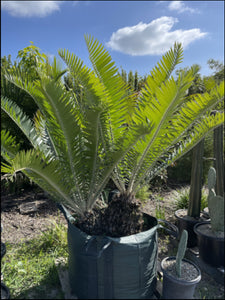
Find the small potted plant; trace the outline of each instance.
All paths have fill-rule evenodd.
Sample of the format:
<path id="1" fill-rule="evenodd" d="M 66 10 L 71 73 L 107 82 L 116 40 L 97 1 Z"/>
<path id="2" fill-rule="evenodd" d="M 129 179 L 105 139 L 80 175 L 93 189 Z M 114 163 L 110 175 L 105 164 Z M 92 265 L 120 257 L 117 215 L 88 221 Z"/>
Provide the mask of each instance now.
<path id="1" fill-rule="evenodd" d="M 188 233 L 186 230 L 183 230 L 179 243 L 176 257 L 172 256 L 164 258 L 161 263 L 161 268 L 163 272 L 163 286 L 162 299 L 192 299 L 193 297 L 196 286 L 201 279 L 201 272 L 197 265 L 189 260 L 183 258 L 185 254 L 187 245 Z"/>
<path id="2" fill-rule="evenodd" d="M 201 259 L 205 262 L 209 264 L 214 267 L 224 267 L 224 197 L 216 195 L 214 188 L 216 183 L 216 171 L 212 166 L 208 173 L 208 187 L 209 191 L 208 200 L 208 206 L 210 218 L 210 221 L 198 223 L 194 226 L 194 230 L 196 234 L 198 239 L 199 253 Z"/>

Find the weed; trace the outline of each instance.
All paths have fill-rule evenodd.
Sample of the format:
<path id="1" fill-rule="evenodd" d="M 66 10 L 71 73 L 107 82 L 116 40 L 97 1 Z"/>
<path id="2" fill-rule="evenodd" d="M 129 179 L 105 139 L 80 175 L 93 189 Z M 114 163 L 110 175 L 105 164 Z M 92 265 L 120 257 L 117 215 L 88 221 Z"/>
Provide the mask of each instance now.
<path id="1" fill-rule="evenodd" d="M 155 215 L 157 219 L 165 219 L 165 208 L 163 206 L 163 198 L 161 197 L 157 197 L 157 202 L 155 210 Z"/>

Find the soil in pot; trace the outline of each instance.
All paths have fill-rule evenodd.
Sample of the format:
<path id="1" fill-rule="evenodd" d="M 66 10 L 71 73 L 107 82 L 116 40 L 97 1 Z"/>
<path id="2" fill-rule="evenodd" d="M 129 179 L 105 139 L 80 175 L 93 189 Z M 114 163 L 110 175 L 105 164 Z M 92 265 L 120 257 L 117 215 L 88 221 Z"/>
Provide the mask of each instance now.
<path id="1" fill-rule="evenodd" d="M 199 255 L 202 260 L 208 264 L 214 267 L 220 267 L 220 266 L 224 267 L 224 232 L 214 232 L 212 231 L 210 222 L 204 222 L 195 225 L 194 230 L 196 234 L 198 239 Z"/>
<path id="2" fill-rule="evenodd" d="M 143 213 L 141 209 L 141 202 L 134 197 L 127 198 L 126 196 L 119 194 L 115 194 L 112 199 L 108 204 L 108 206 L 102 207 L 96 207 L 92 210 L 85 213 L 83 218 L 76 219 L 75 225 L 81 230 L 90 235 L 104 235 L 112 237 L 120 237 L 127 236 L 141 232 L 149 229 L 149 225 L 144 222 Z"/>
<path id="3" fill-rule="evenodd" d="M 202 222 L 206 220 L 202 213 L 201 213 L 200 217 L 196 218 L 191 217 L 187 215 L 187 209 L 180 209 L 176 211 L 175 212 L 175 216 L 177 220 L 176 224 L 179 230 L 180 234 L 181 234 L 184 229 L 188 231 L 188 238 L 187 247 L 190 248 L 197 246 L 197 237 L 195 231 L 194 233 L 194 228 L 195 224 Z"/>
<path id="4" fill-rule="evenodd" d="M 151 299 L 156 289 L 157 275 L 157 255 L 158 251 L 157 240 L 157 219 L 151 216 L 144 214 L 142 219 L 146 218 L 146 225 L 152 229 L 146 231 L 122 237 L 111 237 L 103 235 L 89 235 L 72 224 L 67 215 L 68 225 L 68 247 L 69 251 L 68 262 L 69 281 L 72 293 L 80 299 L 131 299 Z"/>
<path id="5" fill-rule="evenodd" d="M 196 285 L 201 279 L 201 272 L 199 268 L 195 264 L 188 260 L 183 259 L 181 263 L 181 277 L 177 277 L 176 272 L 176 257 L 168 257 L 162 260 L 161 266 L 163 273 L 163 296 L 162 294 L 163 299 L 189 299 L 193 298 L 194 293 Z"/>

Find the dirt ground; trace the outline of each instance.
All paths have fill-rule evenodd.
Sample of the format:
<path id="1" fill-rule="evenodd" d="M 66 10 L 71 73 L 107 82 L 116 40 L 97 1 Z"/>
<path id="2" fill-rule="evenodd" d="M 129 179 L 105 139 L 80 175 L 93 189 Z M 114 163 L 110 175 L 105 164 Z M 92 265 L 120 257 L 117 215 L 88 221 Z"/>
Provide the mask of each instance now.
<path id="1" fill-rule="evenodd" d="M 3 227 L 3 230 L 1 234 L 1 242 L 18 243 L 22 241 L 31 239 L 47 229 L 54 221 L 61 222 L 66 225 L 67 223 L 63 215 L 58 209 L 56 204 L 47 198 L 46 194 L 42 192 L 34 192 L 30 191 L 19 196 L 5 195 L 1 195 L 1 223 Z M 175 220 L 174 213 L 176 209 L 175 200 L 177 193 L 176 189 L 168 188 L 159 194 L 155 193 L 151 195 L 151 199 L 143 204 L 143 211 L 152 215 L 155 216 L 156 208 L 160 204 L 161 210 L 164 214 L 166 220 L 174 224 Z M 202 271 L 202 278 L 197 287 L 194 295 L 196 299 L 224 299 L 224 285 L 220 284 L 207 274 Z M 174 255 L 177 244 L 177 240 L 166 234 L 160 229 L 158 233 L 159 238 L 158 243 L 158 257 L 160 262 L 165 256 Z"/>

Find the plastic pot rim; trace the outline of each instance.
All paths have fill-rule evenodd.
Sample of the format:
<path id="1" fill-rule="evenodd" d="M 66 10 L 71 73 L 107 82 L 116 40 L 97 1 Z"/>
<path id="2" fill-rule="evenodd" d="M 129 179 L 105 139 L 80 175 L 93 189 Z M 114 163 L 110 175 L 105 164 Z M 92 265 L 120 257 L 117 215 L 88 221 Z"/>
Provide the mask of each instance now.
<path id="1" fill-rule="evenodd" d="M 175 217 L 179 220 L 183 220 L 191 223 L 198 223 L 196 222 L 200 223 L 200 221 L 198 220 L 200 217 L 197 218 L 191 217 L 187 215 L 185 216 L 187 216 L 191 219 L 186 219 L 183 217 L 178 216 L 177 212 L 181 211 L 185 211 L 188 212 L 188 210 L 186 209 L 179 209 L 174 212 Z"/>
<path id="2" fill-rule="evenodd" d="M 176 260 L 176 257 L 174 256 L 167 256 L 169 257 L 165 257 L 161 262 L 161 268 L 164 274 L 172 281 L 176 283 L 178 282 L 182 284 L 183 285 L 189 286 L 190 285 L 197 284 L 201 279 L 201 272 L 199 268 L 196 264 L 189 260 L 184 258 L 184 259 L 181 260 L 184 261 L 194 266 L 196 269 L 198 273 L 198 276 L 195 278 L 189 281 L 175 277 L 169 274 L 163 267 L 163 263 L 168 260 Z"/>
<path id="3" fill-rule="evenodd" d="M 106 235 L 91 235 L 82 230 L 73 223 L 69 222 L 69 226 L 71 226 L 71 228 L 74 228 L 79 231 L 79 232 L 88 236 L 91 238 L 100 238 L 104 237 L 111 240 L 120 240 L 120 243 L 126 242 L 127 238 L 133 238 L 137 243 L 136 238 L 140 237 L 146 234 L 147 233 L 156 231 L 154 232 L 156 232 L 159 227 L 158 220 L 157 218 L 149 214 L 145 213 L 143 213 L 143 216 L 146 216 L 145 215 L 151 218 L 155 224 L 150 228 L 146 230 L 136 233 L 129 235 L 122 236 L 118 237 L 113 237 Z"/>
<path id="4" fill-rule="evenodd" d="M 211 222 L 209 221 L 205 221 L 200 223 L 195 224 L 193 230 L 194 228 L 194 231 L 196 234 L 197 235 L 205 237 L 212 240 L 223 241 L 224 241 L 224 237 L 220 237 L 212 236 L 205 234 L 198 230 L 198 227 L 202 226 L 200 225 L 211 224 Z"/>

